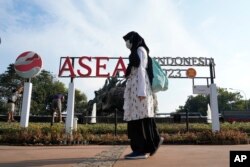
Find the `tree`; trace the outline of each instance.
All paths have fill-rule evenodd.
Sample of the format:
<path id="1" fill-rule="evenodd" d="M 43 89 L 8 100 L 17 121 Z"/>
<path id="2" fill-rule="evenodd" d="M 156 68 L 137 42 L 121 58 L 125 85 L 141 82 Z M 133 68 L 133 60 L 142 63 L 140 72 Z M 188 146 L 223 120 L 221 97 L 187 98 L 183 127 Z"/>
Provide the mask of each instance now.
<path id="1" fill-rule="evenodd" d="M 226 90 L 228 89 L 223 88 L 219 88 L 218 91 L 218 101 L 219 111 L 237 110 L 244 110 L 244 101 L 242 99 L 243 95 L 242 97 L 239 92 L 233 93 Z"/>
<path id="2" fill-rule="evenodd" d="M 0 96 L 2 97 L 6 97 L 11 94 L 12 90 L 17 88 L 18 87 L 23 84 L 24 80 L 24 79 L 17 75 L 14 68 L 14 64 L 10 64 L 7 68 L 7 69 L 4 73 L 0 75 Z"/>
<path id="3" fill-rule="evenodd" d="M 33 115 L 34 114 L 43 114 L 47 115 L 49 111 L 46 111 L 46 108 L 47 104 L 51 102 L 51 100 L 50 102 L 52 96 L 58 93 L 64 94 L 65 96 L 65 101 L 63 104 L 63 110 L 66 110 L 67 106 L 67 96 L 68 90 L 62 82 L 57 81 L 53 82 L 53 76 L 47 71 L 43 70 L 39 75 L 32 80 L 33 85 L 34 85 L 33 89 L 32 100 L 33 104 L 31 110 Z M 75 113 L 83 113 L 87 103 L 87 98 L 85 94 L 76 89 L 75 92 Z"/>
<path id="4" fill-rule="evenodd" d="M 50 101 L 52 96 L 58 93 L 63 93 L 66 97 L 68 91 L 64 84 L 62 82 L 53 80 L 53 75 L 49 72 L 45 70 L 42 70 L 39 75 L 38 74 L 35 78 L 34 76 L 31 81 L 33 86 L 32 91 L 31 102 L 31 106 L 30 113 L 34 115 L 48 115 L 51 113 L 46 110 L 47 104 L 51 102 Z M 24 80 L 15 73 L 14 66 L 13 64 L 10 64 L 6 72 L 0 75 L 0 95 L 1 99 L 0 103 L 4 104 L 6 99 L 11 92 L 11 90 L 15 88 L 21 84 L 23 84 Z M 83 110 L 87 103 L 87 98 L 85 94 L 80 92 L 79 90 L 76 90 L 75 106 L 76 112 L 83 112 Z M 5 105 L 1 105 L 0 110 L 1 113 L 7 113 Z M 64 109 L 66 109 L 66 106 L 67 102 L 65 102 L 63 108 Z M 67 96 L 65 99 L 67 100 Z"/>
<path id="5" fill-rule="evenodd" d="M 196 95 L 198 96 L 189 96 L 184 107 L 180 106 L 178 111 L 179 112 L 187 112 L 185 111 L 191 112 L 195 112 L 203 114 L 201 115 L 206 115 L 207 107 L 207 103 L 208 105 L 209 100 L 208 96 L 200 95 Z"/>
<path id="6" fill-rule="evenodd" d="M 88 112 L 85 110 L 87 106 L 87 98 L 85 94 L 80 92 L 80 91 L 76 89 L 75 96 L 75 113 L 82 113 L 87 114 L 84 112 Z"/>
<path id="7" fill-rule="evenodd" d="M 47 70 L 42 70 L 40 74 L 32 79 L 33 88 L 32 92 L 32 96 L 31 113 L 35 115 L 40 115 L 38 114 L 47 115 L 49 114 L 47 110 L 46 112 L 46 107 L 49 102 L 49 101 L 51 98 L 50 97 L 58 93 L 66 94 L 67 93 L 67 89 L 66 89 L 64 84 L 58 81 L 59 82 L 53 82 L 53 77 L 50 72 L 46 71 Z"/>
<path id="8" fill-rule="evenodd" d="M 218 102 L 219 112 L 231 110 L 244 110 L 245 108 L 245 102 L 246 101 L 242 100 L 242 97 L 239 92 L 234 93 L 226 91 L 228 90 L 224 88 L 218 88 Z M 179 109 L 177 109 L 177 112 L 187 112 L 185 111 L 192 112 L 197 112 L 202 114 L 203 115 L 207 115 L 206 110 L 207 112 L 207 104 L 211 103 L 210 102 L 210 98 L 209 95 L 202 95 L 192 96 L 193 95 L 189 96 L 184 106 L 179 106 Z"/>
<path id="9" fill-rule="evenodd" d="M 7 69 L 4 73 L 0 75 L 0 113 L 5 114 L 7 113 L 6 105 L 5 105 L 7 101 L 7 97 L 13 92 L 11 91 L 17 88 L 23 84 L 24 80 L 23 78 L 19 77 L 16 73 L 14 68 L 14 64 L 10 64 L 7 68 Z"/>

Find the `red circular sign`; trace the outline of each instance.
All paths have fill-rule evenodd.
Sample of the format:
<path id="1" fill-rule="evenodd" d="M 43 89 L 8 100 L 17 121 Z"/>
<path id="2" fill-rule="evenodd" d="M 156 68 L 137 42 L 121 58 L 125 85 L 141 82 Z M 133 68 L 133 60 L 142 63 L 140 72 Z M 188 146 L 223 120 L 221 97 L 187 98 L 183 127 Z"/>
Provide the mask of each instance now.
<path id="1" fill-rule="evenodd" d="M 18 75 L 24 78 L 29 78 L 33 77 L 38 74 L 41 70 L 42 66 L 42 60 L 40 56 L 36 53 L 31 51 L 27 51 L 19 55 L 16 60 L 14 67 Z"/>

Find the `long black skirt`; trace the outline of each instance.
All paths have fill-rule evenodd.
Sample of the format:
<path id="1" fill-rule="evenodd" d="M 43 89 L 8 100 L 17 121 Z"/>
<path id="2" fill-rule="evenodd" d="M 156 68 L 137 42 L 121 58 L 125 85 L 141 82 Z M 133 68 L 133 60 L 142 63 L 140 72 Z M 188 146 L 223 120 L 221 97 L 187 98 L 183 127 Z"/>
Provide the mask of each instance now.
<path id="1" fill-rule="evenodd" d="M 127 130 L 128 128 L 128 137 L 130 140 L 130 144 L 132 151 L 138 151 L 144 153 L 151 153 L 158 149 L 160 140 L 160 136 L 158 130 L 156 126 L 155 119 L 153 118 L 146 118 L 137 120 L 129 121 L 128 120 L 127 126 L 128 124 Z"/>

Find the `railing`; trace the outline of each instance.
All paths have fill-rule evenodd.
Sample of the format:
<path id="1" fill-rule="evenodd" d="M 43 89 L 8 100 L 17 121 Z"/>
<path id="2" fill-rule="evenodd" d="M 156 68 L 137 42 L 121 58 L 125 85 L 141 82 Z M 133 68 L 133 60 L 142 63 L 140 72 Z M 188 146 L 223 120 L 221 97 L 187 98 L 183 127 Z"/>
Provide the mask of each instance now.
<path id="1" fill-rule="evenodd" d="M 115 122 L 117 119 L 117 123 L 126 123 L 121 116 L 117 116 L 117 118 L 113 117 L 101 116 L 97 116 L 96 119 L 96 123 L 106 123 L 110 124 L 115 123 Z M 174 117 L 170 116 L 171 117 L 159 117 L 159 115 L 157 114 L 158 116 L 155 117 L 156 122 L 159 123 L 184 123 L 185 121 L 185 117 L 184 119 L 182 116 L 180 120 L 174 120 Z M 49 116 L 43 115 L 45 116 L 30 116 L 29 118 L 29 122 L 51 122 L 51 116 L 47 115 Z M 90 116 L 77 116 L 79 125 L 80 124 L 89 124 L 92 117 Z M 189 118 L 189 122 L 195 123 L 196 122 L 200 123 L 205 122 L 206 122 L 206 118 Z M 7 121 L 7 115 L 0 115 L 0 121 L 4 122 Z M 14 116 L 16 121 L 20 122 L 20 116 Z M 66 117 L 63 118 L 66 119 Z"/>

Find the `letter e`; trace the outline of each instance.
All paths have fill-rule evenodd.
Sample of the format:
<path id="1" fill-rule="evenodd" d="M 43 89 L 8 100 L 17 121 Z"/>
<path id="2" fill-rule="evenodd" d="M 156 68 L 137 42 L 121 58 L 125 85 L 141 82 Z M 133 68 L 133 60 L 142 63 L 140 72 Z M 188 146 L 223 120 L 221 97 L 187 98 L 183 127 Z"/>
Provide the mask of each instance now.
<path id="1" fill-rule="evenodd" d="M 106 64 L 101 64 L 101 60 L 105 60 L 109 61 L 109 58 L 107 57 L 96 57 L 96 76 L 99 77 L 109 77 L 110 74 L 109 73 L 103 74 L 100 73 L 100 69 L 103 68 L 101 69 L 106 69 Z"/>

